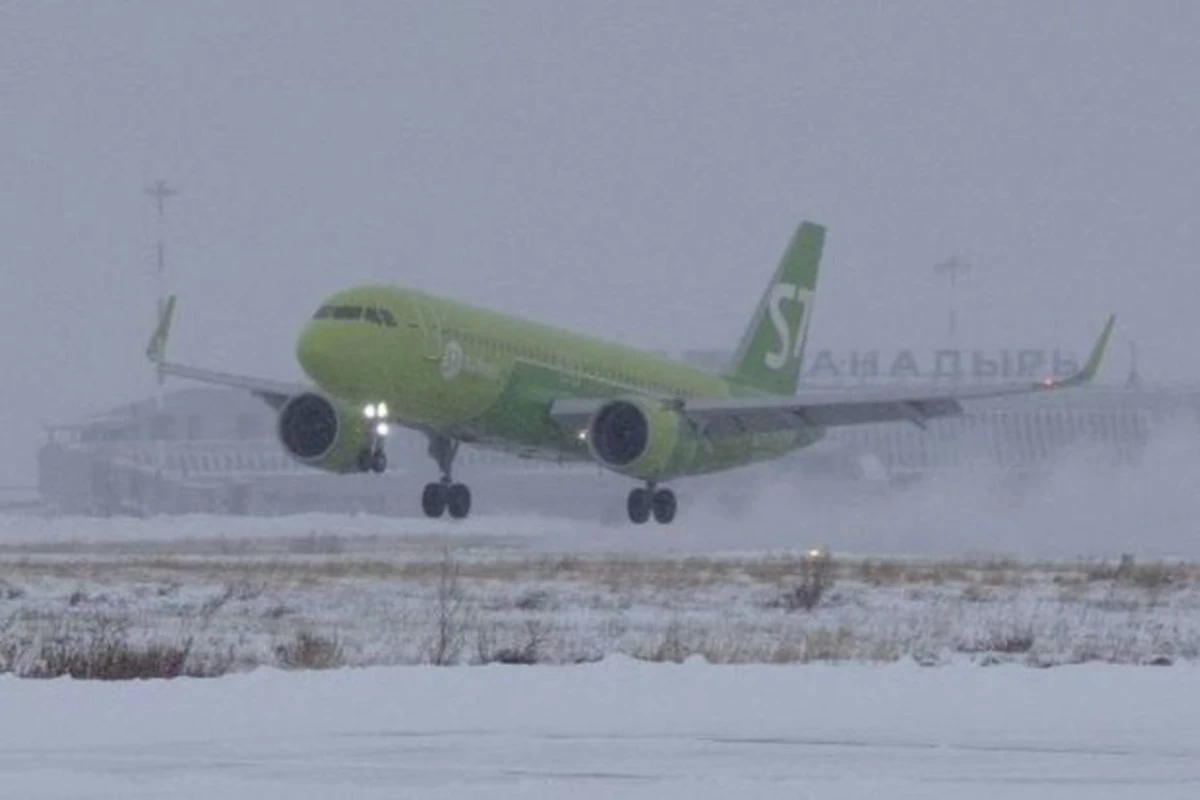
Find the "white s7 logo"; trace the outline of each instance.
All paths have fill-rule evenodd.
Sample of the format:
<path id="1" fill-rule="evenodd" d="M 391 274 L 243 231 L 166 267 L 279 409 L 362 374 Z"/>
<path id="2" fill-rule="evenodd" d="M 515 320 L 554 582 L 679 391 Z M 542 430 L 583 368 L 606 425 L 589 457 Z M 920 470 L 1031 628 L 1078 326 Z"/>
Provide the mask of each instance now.
<path id="1" fill-rule="evenodd" d="M 778 349 L 767 353 L 764 359 L 766 365 L 773 370 L 781 369 L 791 360 L 799 357 L 805 338 L 804 332 L 808 321 L 808 312 L 814 291 L 786 283 L 779 283 L 772 286 L 768 304 L 768 312 L 778 340 Z M 794 332 L 789 326 L 782 307 L 785 301 L 794 301 L 799 305 Z"/>

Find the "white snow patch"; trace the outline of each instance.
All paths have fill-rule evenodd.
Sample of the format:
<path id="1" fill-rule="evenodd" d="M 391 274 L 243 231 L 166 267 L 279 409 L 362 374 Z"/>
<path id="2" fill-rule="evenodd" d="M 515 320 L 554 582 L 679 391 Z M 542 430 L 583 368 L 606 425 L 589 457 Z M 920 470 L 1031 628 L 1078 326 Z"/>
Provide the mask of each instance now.
<path id="1" fill-rule="evenodd" d="M 258 672 L 219 679 L 108 683 L 0 679 L 0 785 L 10 797 L 99 797 L 256 798 L 398 797 L 467 798 L 655 798 L 860 797 L 995 798 L 1193 797 L 1200 778 L 1200 697 L 1195 670 L 1082 666 L 1040 671 L 1017 667 L 924 669 L 905 662 L 885 667 L 650 665 L 615 656 L 595 665 L 572 667 L 371 668 L 315 673 Z"/>

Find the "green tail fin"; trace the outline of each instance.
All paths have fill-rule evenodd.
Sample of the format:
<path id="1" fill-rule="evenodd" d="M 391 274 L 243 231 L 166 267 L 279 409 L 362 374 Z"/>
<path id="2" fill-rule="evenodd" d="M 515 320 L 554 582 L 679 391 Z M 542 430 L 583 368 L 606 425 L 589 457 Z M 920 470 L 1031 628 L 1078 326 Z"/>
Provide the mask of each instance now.
<path id="1" fill-rule="evenodd" d="M 795 393 L 799 381 L 825 237 L 825 227 L 804 220 L 798 227 L 778 266 L 774 276 L 741 340 L 729 378 L 774 394 L 790 395 Z"/>

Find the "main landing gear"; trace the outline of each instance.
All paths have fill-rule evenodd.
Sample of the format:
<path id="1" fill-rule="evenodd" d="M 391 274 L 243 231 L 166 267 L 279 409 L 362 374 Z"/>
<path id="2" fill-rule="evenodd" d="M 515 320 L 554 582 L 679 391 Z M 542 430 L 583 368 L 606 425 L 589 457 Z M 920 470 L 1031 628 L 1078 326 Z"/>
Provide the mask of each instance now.
<path id="1" fill-rule="evenodd" d="M 677 500 L 673 491 L 665 488 L 658 489 L 651 483 L 644 487 L 639 487 L 630 491 L 627 501 L 627 510 L 630 521 L 636 524 L 642 524 L 648 521 L 651 516 L 660 524 L 669 524 L 674 520 L 677 509 Z"/>
<path id="2" fill-rule="evenodd" d="M 458 442 L 443 436 L 430 435 L 428 453 L 435 459 L 442 474 L 441 481 L 427 484 L 424 488 L 422 496 L 422 510 L 428 518 L 437 518 L 448 512 L 449 516 L 454 519 L 462 519 L 468 516 L 471 508 L 471 493 L 469 487 L 463 484 L 452 482 L 452 465 L 458 449 Z"/>

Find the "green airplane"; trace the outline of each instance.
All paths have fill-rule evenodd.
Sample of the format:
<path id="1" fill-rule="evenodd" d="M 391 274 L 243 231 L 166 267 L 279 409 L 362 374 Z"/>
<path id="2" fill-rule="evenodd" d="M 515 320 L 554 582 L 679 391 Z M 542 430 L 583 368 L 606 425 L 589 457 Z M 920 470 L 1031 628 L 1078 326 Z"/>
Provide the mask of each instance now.
<path id="1" fill-rule="evenodd" d="M 367 285 L 336 293 L 321 304 L 298 338 L 295 355 L 312 385 L 281 382 L 196 368 L 167 361 L 164 357 L 176 296 L 165 298 L 147 354 L 159 374 L 248 390 L 277 410 L 277 438 L 297 461 L 332 473 L 384 472 L 387 465 L 384 443 L 393 425 L 423 432 L 442 478 L 423 487 L 422 508 L 427 517 L 465 518 L 472 507 L 469 487 L 454 480 L 452 467 L 461 442 L 530 457 L 563 461 L 590 461 L 639 482 L 627 495 L 628 518 L 634 523 L 671 523 L 678 509 L 675 493 L 663 484 L 674 479 L 716 472 L 777 458 L 821 440 L 827 427 L 904 420 L 923 427 L 929 418 L 963 413 L 960 401 L 1057 390 L 1087 384 L 1096 374 L 1116 319 L 1110 316 L 1084 367 L 1064 379 L 978 387 L 797 392 L 825 237 L 825 227 L 806 221 L 799 225 L 741 340 L 731 373 L 719 376 L 660 356 L 408 289 Z"/>

